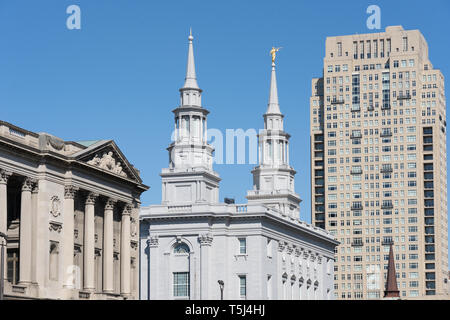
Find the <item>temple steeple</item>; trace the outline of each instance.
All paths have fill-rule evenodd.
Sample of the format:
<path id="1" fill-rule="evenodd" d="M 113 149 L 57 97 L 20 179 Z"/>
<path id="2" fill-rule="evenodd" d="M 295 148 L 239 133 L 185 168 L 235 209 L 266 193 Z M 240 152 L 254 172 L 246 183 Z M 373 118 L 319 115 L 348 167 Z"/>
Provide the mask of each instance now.
<path id="1" fill-rule="evenodd" d="M 185 82 L 180 91 L 180 106 L 173 110 L 175 123 L 172 139 L 173 141 L 167 149 L 169 153 L 169 168 L 163 169 L 161 174 L 163 186 L 162 203 L 213 203 L 218 202 L 218 190 L 220 178 L 217 173 L 213 171 L 212 165 L 214 148 L 207 143 L 207 116 L 209 111 L 201 106 L 201 98 L 202 90 L 198 87 L 195 68 L 192 31 L 188 38 L 188 55 Z"/>
<path id="2" fill-rule="evenodd" d="M 194 57 L 193 38 L 191 29 L 188 38 L 188 56 L 187 63 L 185 80 L 184 85 L 180 90 L 181 100 L 181 106 L 190 106 L 201 107 L 201 95 L 202 91 L 199 87 L 197 81 L 195 66 Z"/>
<path id="3" fill-rule="evenodd" d="M 295 170 L 289 164 L 289 141 L 290 135 L 284 131 L 283 120 L 284 116 L 280 111 L 278 99 L 274 52 L 277 48 L 272 48 L 272 66 L 268 106 L 264 118 L 264 128 L 258 136 L 259 152 L 259 165 L 252 171 L 253 177 L 253 190 L 248 191 L 247 198 L 249 202 L 256 202 L 263 203 L 294 219 L 299 217 L 299 204 L 301 200 L 295 192 L 294 183 Z"/>
<path id="4" fill-rule="evenodd" d="M 395 264 L 393 250 L 393 244 L 391 241 L 390 246 L 387 276 L 386 287 L 384 293 L 384 298 L 400 298 L 396 277 Z"/>
<path id="5" fill-rule="evenodd" d="M 279 106 L 278 97 L 277 83 L 276 76 L 275 62 L 273 62 L 272 65 L 271 78 L 270 87 L 269 100 L 268 107 L 266 113 L 267 114 L 281 114 Z"/>
<path id="6" fill-rule="evenodd" d="M 192 29 L 190 29 L 190 33 L 188 39 L 189 40 L 188 55 L 186 74 L 184 87 L 182 88 L 192 88 L 199 89 L 197 82 L 196 75 L 194 57 L 193 46 L 193 42 Z"/>

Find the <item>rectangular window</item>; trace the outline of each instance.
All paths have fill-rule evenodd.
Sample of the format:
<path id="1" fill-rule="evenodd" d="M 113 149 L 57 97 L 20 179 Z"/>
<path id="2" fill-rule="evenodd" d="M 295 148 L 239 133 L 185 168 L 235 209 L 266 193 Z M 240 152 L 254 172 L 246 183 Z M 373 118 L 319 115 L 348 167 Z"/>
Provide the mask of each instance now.
<path id="1" fill-rule="evenodd" d="M 237 239 L 239 240 L 239 253 L 241 254 L 245 254 L 247 253 L 246 246 L 246 238 L 241 238 Z"/>
<path id="2" fill-rule="evenodd" d="M 246 292 L 247 294 L 246 285 L 246 275 L 239 275 L 239 282 L 240 298 L 242 299 L 246 299 Z"/>
<path id="3" fill-rule="evenodd" d="M 173 274 L 173 293 L 174 297 L 189 297 L 190 288 L 189 279 L 189 273 L 187 272 L 176 272 L 174 273 Z"/>

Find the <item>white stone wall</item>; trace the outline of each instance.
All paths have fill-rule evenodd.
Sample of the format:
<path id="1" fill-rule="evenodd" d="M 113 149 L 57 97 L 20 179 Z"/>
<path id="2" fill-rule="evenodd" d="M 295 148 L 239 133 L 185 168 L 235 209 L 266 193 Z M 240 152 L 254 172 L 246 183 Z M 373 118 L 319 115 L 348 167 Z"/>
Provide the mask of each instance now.
<path id="1" fill-rule="evenodd" d="M 235 219 L 213 218 L 206 216 L 186 219 L 180 214 L 173 214 L 173 218 L 162 221 L 141 219 L 141 299 L 173 299 L 173 272 L 190 272 L 190 299 L 220 299 L 219 279 L 224 281 L 224 299 L 240 299 L 238 275 L 247 275 L 247 299 L 284 299 L 288 300 L 311 299 L 333 299 L 333 243 L 319 240 L 313 235 L 304 234 L 287 225 L 268 223 L 261 218 Z M 186 243 L 190 249 L 190 254 L 174 254 L 173 245 L 180 242 Z M 243 255 L 239 254 L 239 237 L 247 238 L 247 254 Z M 201 245 L 201 235 L 210 239 L 210 245 Z M 268 293 L 267 275 L 271 276 L 271 294 Z M 286 296 L 283 292 L 283 274 L 286 275 Z M 268 250 L 267 238 L 272 239 Z M 304 279 L 302 288 L 300 288 L 300 278 Z M 309 279 L 309 294 L 306 293 Z M 314 283 L 318 284 L 315 290 Z"/>

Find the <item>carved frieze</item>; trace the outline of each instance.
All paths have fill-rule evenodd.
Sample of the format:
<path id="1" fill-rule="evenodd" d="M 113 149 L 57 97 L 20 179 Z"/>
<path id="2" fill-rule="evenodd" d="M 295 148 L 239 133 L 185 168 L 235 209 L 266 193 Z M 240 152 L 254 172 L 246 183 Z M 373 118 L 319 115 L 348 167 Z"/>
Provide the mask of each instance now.
<path id="1" fill-rule="evenodd" d="M 123 170 L 122 163 L 113 157 L 113 153 L 114 152 L 110 151 L 109 152 L 105 152 L 96 154 L 93 159 L 89 160 L 87 163 L 106 170 L 121 176 L 126 177 L 127 177 L 127 175 Z"/>

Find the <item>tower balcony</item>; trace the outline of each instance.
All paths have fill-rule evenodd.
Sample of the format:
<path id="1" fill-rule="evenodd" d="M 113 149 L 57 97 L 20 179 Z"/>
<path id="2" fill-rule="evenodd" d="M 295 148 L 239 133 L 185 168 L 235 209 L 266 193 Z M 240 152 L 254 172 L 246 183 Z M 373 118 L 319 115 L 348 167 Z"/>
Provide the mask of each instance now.
<path id="1" fill-rule="evenodd" d="M 392 209 L 393 207 L 392 201 L 383 201 L 381 205 L 381 209 Z"/>
<path id="2" fill-rule="evenodd" d="M 359 112 L 360 110 L 360 105 L 358 104 L 353 104 L 351 108 L 351 111 L 354 112 Z"/>
<path id="3" fill-rule="evenodd" d="M 363 208 L 363 206 L 361 202 L 354 202 L 353 204 L 352 202 L 351 209 L 352 210 L 362 210 Z"/>
<path id="4" fill-rule="evenodd" d="M 391 165 L 383 165 L 380 171 L 382 172 L 380 173 L 389 173 L 393 171 L 393 170 Z"/>
<path id="5" fill-rule="evenodd" d="M 403 95 L 401 95 L 397 96 L 397 100 L 404 100 L 411 99 L 411 95 L 407 94 Z"/>
<path id="6" fill-rule="evenodd" d="M 364 244 L 362 240 L 362 238 L 357 238 L 353 239 L 353 240 L 351 244 L 351 246 L 355 247 L 359 246 L 363 246 Z"/>
<path id="7" fill-rule="evenodd" d="M 333 99 L 331 102 L 332 105 L 340 104 L 344 104 L 345 103 L 343 99 Z"/>
<path id="8" fill-rule="evenodd" d="M 392 135 L 392 131 L 390 130 L 383 130 L 380 132 L 380 136 L 383 137 L 391 137 Z"/>

